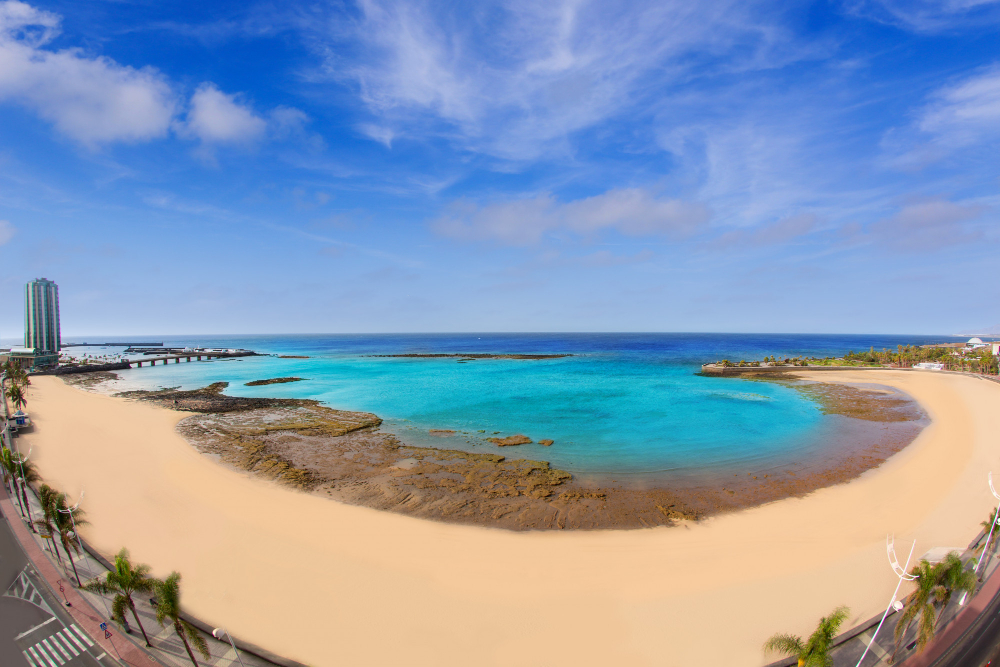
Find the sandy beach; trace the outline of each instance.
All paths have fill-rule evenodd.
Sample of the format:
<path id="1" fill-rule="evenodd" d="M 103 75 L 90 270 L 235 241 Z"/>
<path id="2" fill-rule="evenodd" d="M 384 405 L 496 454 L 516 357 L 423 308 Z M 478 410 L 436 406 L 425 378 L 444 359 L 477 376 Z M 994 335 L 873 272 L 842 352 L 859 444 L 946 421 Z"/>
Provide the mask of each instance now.
<path id="1" fill-rule="evenodd" d="M 628 531 L 516 532 L 440 523 L 338 503 L 288 489 L 227 469 L 191 447 L 174 428 L 187 415 L 152 405 L 88 393 L 50 377 L 33 377 L 28 406 L 36 427 L 22 438 L 47 481 L 75 497 L 86 489 L 84 507 L 92 524 L 80 532 L 107 555 L 124 545 L 161 575 L 175 569 L 183 574 L 184 603 L 191 612 L 271 650 L 312 665 L 605 665 L 758 665 L 767 662 L 759 647 L 776 630 L 808 634 L 819 617 L 841 603 L 852 607 L 852 623 L 882 611 L 896 583 L 885 559 L 885 534 L 893 531 L 900 545 L 916 539 L 916 555 L 936 546 L 964 546 L 975 536 L 992 503 L 985 476 L 1000 454 L 1000 434 L 990 422 L 1000 395 L 1000 384 L 968 377 L 927 372 L 800 373 L 812 380 L 890 384 L 918 400 L 932 422 L 909 447 L 855 480 L 790 499 L 681 526 Z"/>

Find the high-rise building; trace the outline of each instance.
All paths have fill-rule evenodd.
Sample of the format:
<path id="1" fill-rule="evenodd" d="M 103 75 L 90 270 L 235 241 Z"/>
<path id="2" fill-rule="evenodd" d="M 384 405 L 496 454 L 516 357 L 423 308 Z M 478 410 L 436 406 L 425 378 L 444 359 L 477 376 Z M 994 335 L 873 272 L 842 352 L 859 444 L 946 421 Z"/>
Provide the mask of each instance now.
<path id="1" fill-rule="evenodd" d="M 58 294 L 58 287 L 54 282 L 42 278 L 27 283 L 25 290 L 25 348 L 34 348 L 36 353 L 59 353 L 61 346 Z"/>

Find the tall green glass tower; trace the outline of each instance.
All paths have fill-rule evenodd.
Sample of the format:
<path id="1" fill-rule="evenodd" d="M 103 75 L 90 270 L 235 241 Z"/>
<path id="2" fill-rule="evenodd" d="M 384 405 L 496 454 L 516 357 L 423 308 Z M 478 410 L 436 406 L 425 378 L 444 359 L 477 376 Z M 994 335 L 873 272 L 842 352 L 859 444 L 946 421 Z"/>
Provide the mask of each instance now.
<path id="1" fill-rule="evenodd" d="M 58 353 L 61 348 L 61 341 L 58 296 L 58 286 L 54 282 L 41 278 L 27 283 L 25 290 L 25 348 L 35 348 L 36 352 Z"/>

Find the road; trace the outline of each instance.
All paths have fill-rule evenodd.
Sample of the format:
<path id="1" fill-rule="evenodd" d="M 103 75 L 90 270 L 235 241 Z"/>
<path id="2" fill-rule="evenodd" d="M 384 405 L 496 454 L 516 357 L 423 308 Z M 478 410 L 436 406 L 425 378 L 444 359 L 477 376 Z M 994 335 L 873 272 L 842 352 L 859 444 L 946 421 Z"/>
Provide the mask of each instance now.
<path id="1" fill-rule="evenodd" d="M 63 612 L 59 602 L 43 589 L 31 572 L 25 570 L 28 563 L 5 519 L 0 519 L 0 586 L 3 594 L 0 601 L 0 665 L 7 667 L 94 667 L 109 666 L 111 662 L 86 634 L 73 624 L 73 619 Z"/>

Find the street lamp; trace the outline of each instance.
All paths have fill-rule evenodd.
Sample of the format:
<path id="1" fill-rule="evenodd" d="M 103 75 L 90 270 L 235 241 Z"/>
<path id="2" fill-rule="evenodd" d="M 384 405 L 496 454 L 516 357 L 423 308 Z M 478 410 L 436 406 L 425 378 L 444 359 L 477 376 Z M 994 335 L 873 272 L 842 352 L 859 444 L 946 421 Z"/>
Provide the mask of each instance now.
<path id="1" fill-rule="evenodd" d="M 76 504 L 72 507 L 65 510 L 61 509 L 57 510 L 61 513 L 70 515 L 73 528 L 73 536 L 76 540 L 78 549 L 83 547 L 80 539 L 75 521 L 74 513 L 79 507 L 80 503 L 86 492 L 81 490 L 81 494 Z M 77 579 L 78 587 L 82 587 L 79 577 L 74 564 L 74 573 Z M 72 565 L 72 554 L 68 552 L 67 554 L 70 559 Z M 90 573 L 89 566 L 88 568 L 88 573 Z"/>
<path id="2" fill-rule="evenodd" d="M 243 663 L 238 650 L 236 649 L 235 644 L 231 635 L 226 629 L 222 628 L 215 628 L 212 632 L 212 636 L 221 641 L 224 634 L 228 638 L 230 643 L 239 660 L 241 667 L 245 667 Z"/>
<path id="3" fill-rule="evenodd" d="M 994 514 L 994 520 L 991 524 L 990 530 L 987 536 L 987 539 L 974 571 L 978 574 L 978 570 L 988 550 L 991 537 L 998 520 L 1000 520 L 1000 505 L 999 503 L 997 509 Z M 988 482 L 991 492 L 996 499 L 1000 502 L 1000 494 L 998 494 L 994 487 L 992 479 L 992 471 L 988 475 Z"/>
<path id="4" fill-rule="evenodd" d="M 895 553 L 894 544 L 894 536 L 887 536 L 887 553 L 890 566 L 899 579 L 899 581 L 892 597 L 868 645 L 857 663 L 856 667 L 860 667 L 869 650 L 874 643 L 878 633 L 891 609 L 898 611 L 902 608 L 901 602 L 896 600 L 899 589 L 903 581 L 912 581 L 918 578 L 916 575 L 908 574 L 907 569 L 915 547 L 915 540 L 914 540 L 908 557 L 904 566 L 900 566 Z"/>

